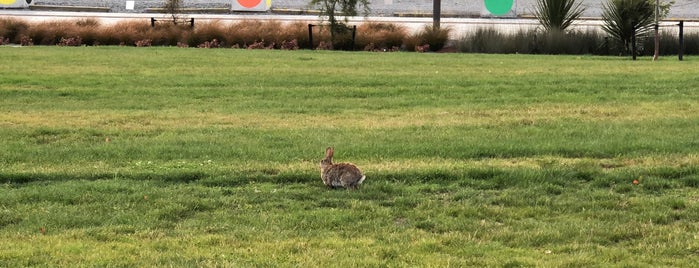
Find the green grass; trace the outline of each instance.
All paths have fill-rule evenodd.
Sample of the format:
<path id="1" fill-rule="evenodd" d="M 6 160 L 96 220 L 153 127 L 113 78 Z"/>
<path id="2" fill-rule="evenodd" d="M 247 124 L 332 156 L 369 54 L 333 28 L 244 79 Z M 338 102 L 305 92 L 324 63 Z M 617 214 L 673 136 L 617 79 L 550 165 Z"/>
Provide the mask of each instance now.
<path id="1" fill-rule="evenodd" d="M 392 53 L 352 53 L 317 51 L 257 51 L 225 49 L 94 47 L 0 47 L 0 216 L 0 267 L 35 266 L 187 266 L 220 267 L 280 266 L 499 267 L 577 267 L 620 266 L 643 267 L 690 267 L 699 262 L 699 90 L 694 58 L 679 62 L 669 58 L 656 62 L 611 57 Z M 357 191 L 327 190 L 320 181 L 318 163 L 328 145 L 336 147 L 336 161 L 352 161 L 367 173 L 367 182 Z"/>

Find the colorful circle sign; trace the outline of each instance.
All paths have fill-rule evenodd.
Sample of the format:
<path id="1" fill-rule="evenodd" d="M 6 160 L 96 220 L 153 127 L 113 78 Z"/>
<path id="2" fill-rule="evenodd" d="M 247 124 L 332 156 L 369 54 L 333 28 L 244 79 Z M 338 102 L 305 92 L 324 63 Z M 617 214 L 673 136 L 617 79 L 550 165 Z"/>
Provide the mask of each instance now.
<path id="1" fill-rule="evenodd" d="M 238 3 L 242 6 L 246 8 L 251 8 L 255 7 L 261 3 L 263 1 L 261 0 L 237 0 Z"/>
<path id="2" fill-rule="evenodd" d="M 511 9 L 513 5 L 514 0 L 484 0 L 484 3 L 488 11 L 492 14 L 498 16 L 507 14 Z"/>

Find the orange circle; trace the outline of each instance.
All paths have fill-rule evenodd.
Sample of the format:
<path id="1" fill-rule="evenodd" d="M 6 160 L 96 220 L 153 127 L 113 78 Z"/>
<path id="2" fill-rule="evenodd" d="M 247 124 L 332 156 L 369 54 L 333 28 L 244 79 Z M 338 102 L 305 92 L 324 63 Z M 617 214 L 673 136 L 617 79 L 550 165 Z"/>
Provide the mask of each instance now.
<path id="1" fill-rule="evenodd" d="M 237 0 L 238 3 L 242 6 L 246 8 L 252 8 L 260 4 L 262 0 Z"/>

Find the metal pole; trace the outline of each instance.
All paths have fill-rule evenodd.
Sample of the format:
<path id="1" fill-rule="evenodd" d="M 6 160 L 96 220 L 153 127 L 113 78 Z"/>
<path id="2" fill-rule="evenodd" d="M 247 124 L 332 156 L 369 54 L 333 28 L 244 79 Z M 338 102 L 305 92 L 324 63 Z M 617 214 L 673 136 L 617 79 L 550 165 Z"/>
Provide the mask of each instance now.
<path id="1" fill-rule="evenodd" d="M 353 25 L 352 33 L 351 50 L 352 51 L 354 51 L 355 47 L 355 42 L 356 32 L 357 26 L 355 25 Z"/>
<path id="2" fill-rule="evenodd" d="M 636 30 L 634 29 L 632 36 L 631 47 L 632 45 L 632 60 L 634 60 L 634 62 L 637 58 L 637 54 L 636 47 L 637 49 L 636 38 Z"/>
<path id="3" fill-rule="evenodd" d="M 312 31 L 313 25 L 314 24 L 308 24 L 309 43 L 309 48 L 310 50 L 314 50 L 313 37 Z"/>
<path id="4" fill-rule="evenodd" d="M 436 29 L 440 28 L 441 8 L 441 0 L 433 0 L 433 28 Z"/>
<path id="5" fill-rule="evenodd" d="M 684 44 L 683 31 L 684 21 L 680 21 L 679 24 L 679 50 L 678 57 L 681 62 L 683 59 L 684 48 Z"/>

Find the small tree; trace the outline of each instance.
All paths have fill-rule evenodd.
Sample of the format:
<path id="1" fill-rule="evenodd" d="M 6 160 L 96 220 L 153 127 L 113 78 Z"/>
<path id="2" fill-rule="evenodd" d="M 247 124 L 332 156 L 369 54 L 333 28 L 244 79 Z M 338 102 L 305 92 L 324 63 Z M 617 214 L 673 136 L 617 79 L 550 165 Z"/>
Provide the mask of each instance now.
<path id="1" fill-rule="evenodd" d="M 166 12 L 172 16 L 173 23 L 177 25 L 177 20 L 181 12 L 182 0 L 167 0 L 165 5 L 164 8 Z"/>
<path id="2" fill-rule="evenodd" d="M 565 31 L 576 20 L 580 17 L 585 10 L 582 6 L 581 3 L 576 0 L 537 0 L 537 7 L 535 14 L 538 20 L 547 32 L 556 31 Z"/>
<path id="3" fill-rule="evenodd" d="M 605 22 L 603 29 L 621 44 L 626 51 L 631 53 L 635 61 L 637 50 L 636 45 L 638 39 L 646 37 L 652 29 L 655 22 L 654 18 L 655 12 L 655 0 L 609 0 L 604 8 L 602 16 Z M 659 8 L 662 8 L 661 15 L 666 15 L 669 11 L 669 5 L 664 5 Z"/>
<path id="4" fill-rule="evenodd" d="M 348 31 L 348 28 L 346 24 L 349 16 L 356 16 L 358 13 L 358 6 L 362 6 L 364 15 L 368 14 L 370 10 L 369 7 L 369 0 L 311 0 L 310 5 L 319 7 L 321 11 L 321 16 L 327 16 L 328 21 L 330 24 L 331 41 L 335 41 L 336 35 L 344 33 Z M 339 21 L 336 16 L 337 15 L 344 16 L 344 21 Z"/>

